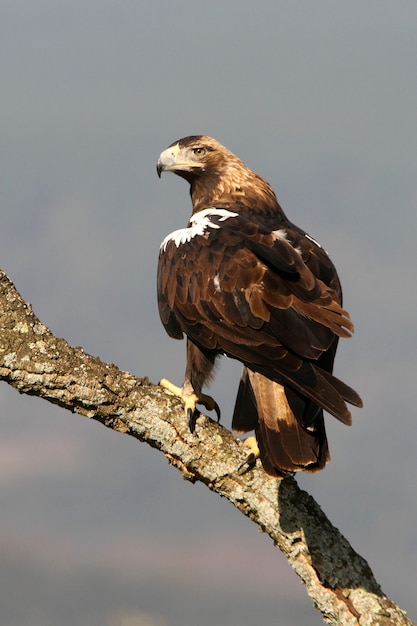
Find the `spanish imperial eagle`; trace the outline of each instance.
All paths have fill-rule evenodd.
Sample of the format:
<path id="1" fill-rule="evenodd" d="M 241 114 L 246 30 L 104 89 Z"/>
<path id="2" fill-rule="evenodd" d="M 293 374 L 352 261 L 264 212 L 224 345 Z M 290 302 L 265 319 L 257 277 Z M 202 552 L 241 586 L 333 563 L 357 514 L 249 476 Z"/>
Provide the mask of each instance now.
<path id="1" fill-rule="evenodd" d="M 168 334 L 177 340 L 187 336 L 187 361 L 184 383 L 180 389 L 166 381 L 160 382 L 182 397 L 192 431 L 195 427 L 198 403 L 218 410 L 217 404 L 202 392 L 203 385 L 210 380 L 216 358 L 222 354 L 238 360 L 244 365 L 231 427 L 238 432 L 255 431 L 262 464 L 270 475 L 281 476 L 299 470 L 316 471 L 324 467 L 329 457 L 323 414 L 324 409 L 345 424 L 351 424 L 351 415 L 345 402 L 362 407 L 361 398 L 353 389 L 332 375 L 333 363 L 339 337 L 351 337 L 353 326 L 348 313 L 342 307 L 342 294 L 338 275 L 326 252 L 316 240 L 288 220 L 268 182 L 253 172 L 235 155 L 215 140 L 206 136 L 189 136 L 173 143 L 162 152 L 157 163 L 158 176 L 164 171 L 174 172 L 189 182 L 193 211 L 187 227 L 174 231 L 165 238 L 160 247 L 158 270 L 158 301 L 160 317 Z"/>

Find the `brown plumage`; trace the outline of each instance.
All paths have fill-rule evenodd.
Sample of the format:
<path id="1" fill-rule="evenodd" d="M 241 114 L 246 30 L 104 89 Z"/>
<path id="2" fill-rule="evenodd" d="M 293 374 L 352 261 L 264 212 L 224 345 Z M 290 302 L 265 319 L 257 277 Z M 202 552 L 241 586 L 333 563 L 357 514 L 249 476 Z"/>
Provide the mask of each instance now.
<path id="1" fill-rule="evenodd" d="M 188 397 L 201 398 L 203 384 L 209 380 L 216 357 L 223 354 L 241 361 L 244 366 L 237 397 L 232 426 L 238 433 L 255 430 L 262 462 L 267 472 L 278 477 L 300 469 L 311 471 L 321 469 L 329 458 L 323 415 L 323 408 L 345 424 L 351 424 L 351 416 L 346 404 L 363 405 L 357 393 L 332 375 L 333 362 L 339 337 L 349 337 L 354 330 L 348 314 L 342 307 L 341 286 L 335 269 L 327 254 L 316 241 L 289 221 L 282 210 L 270 185 L 221 144 L 207 136 L 191 136 L 174 143 L 159 156 L 157 172 L 171 171 L 189 181 L 193 212 L 188 226 L 167 236 L 161 246 L 158 269 L 158 302 L 161 319 L 169 335 L 175 338 L 187 337 L 187 369 L 181 393 L 185 402 Z"/>

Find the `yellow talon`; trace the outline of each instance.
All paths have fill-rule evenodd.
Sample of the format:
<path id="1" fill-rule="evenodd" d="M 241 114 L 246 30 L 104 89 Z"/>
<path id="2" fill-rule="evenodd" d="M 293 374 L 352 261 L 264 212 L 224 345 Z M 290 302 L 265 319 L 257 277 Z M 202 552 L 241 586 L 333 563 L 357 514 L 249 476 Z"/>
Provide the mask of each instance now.
<path id="1" fill-rule="evenodd" d="M 182 389 L 179 387 L 170 382 L 169 380 L 165 379 L 161 379 L 159 383 L 159 385 L 176 396 L 181 397 L 182 397 Z"/>
<path id="2" fill-rule="evenodd" d="M 243 441 L 244 445 L 249 448 L 249 453 L 245 460 L 239 465 L 238 470 L 238 474 L 241 475 L 247 471 L 253 468 L 257 460 L 260 456 L 260 451 L 257 442 L 256 437 L 252 436 Z"/>
<path id="3" fill-rule="evenodd" d="M 184 393 L 184 387 L 178 387 L 166 379 L 162 379 L 159 384 L 160 386 L 181 399 L 184 405 L 186 418 L 187 418 L 190 430 L 193 433 L 195 429 L 196 421 L 199 415 L 199 412 L 196 407 L 197 404 L 203 405 L 208 411 L 215 410 L 217 417 L 217 421 L 220 421 L 220 409 L 216 401 L 211 397 L 205 394 L 198 396 L 194 393 Z"/>

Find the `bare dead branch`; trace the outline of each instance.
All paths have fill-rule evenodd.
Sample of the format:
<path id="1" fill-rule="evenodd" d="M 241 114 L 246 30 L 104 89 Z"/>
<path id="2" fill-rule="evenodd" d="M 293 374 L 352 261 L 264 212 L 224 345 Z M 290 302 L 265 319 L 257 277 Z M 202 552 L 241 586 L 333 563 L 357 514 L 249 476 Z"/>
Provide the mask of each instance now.
<path id="1" fill-rule="evenodd" d="M 329 521 L 313 498 L 300 489 L 293 477 L 278 481 L 268 476 L 258 464 L 252 471 L 240 476 L 237 470 L 247 453 L 239 440 L 221 426 L 204 417 L 198 421 L 196 434 L 190 434 L 180 401 L 144 378 L 140 379 L 84 352 L 82 348 L 70 346 L 64 339 L 57 338 L 38 320 L 29 304 L 24 302 L 7 276 L 0 270 L 0 378 L 22 393 L 39 396 L 66 409 L 99 421 L 108 427 L 135 437 L 160 450 L 187 480 L 203 482 L 213 491 L 226 498 L 270 536 L 274 543 L 286 556 L 291 566 L 302 580 L 316 608 L 321 611 L 324 621 L 332 625 L 363 626 L 413 625 L 404 612 L 383 594 L 366 561 L 353 550 L 349 543 Z"/>

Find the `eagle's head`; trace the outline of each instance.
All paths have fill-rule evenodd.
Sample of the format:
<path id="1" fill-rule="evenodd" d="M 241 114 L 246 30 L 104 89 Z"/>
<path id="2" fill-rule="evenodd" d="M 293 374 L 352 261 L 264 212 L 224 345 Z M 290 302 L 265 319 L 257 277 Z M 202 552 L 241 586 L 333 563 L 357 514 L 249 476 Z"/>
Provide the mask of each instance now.
<path id="1" fill-rule="evenodd" d="M 225 208 L 240 205 L 252 205 L 255 197 L 257 205 L 261 196 L 267 206 L 277 206 L 275 194 L 267 182 L 251 170 L 233 153 L 213 138 L 202 135 L 192 135 L 179 140 L 173 143 L 161 153 L 157 163 L 157 171 L 159 178 L 162 172 L 169 171 L 178 175 L 190 182 L 190 189 L 194 213 L 211 206 L 220 206 Z"/>
<path id="2" fill-rule="evenodd" d="M 213 138 L 201 135 L 196 135 L 183 138 L 173 143 L 165 150 L 161 154 L 157 163 L 157 173 L 160 178 L 162 171 L 170 171 L 184 178 L 191 183 L 197 178 L 201 177 L 208 178 L 213 176 L 224 175 L 227 168 L 232 161 L 241 167 L 246 167 L 235 155 Z"/>

